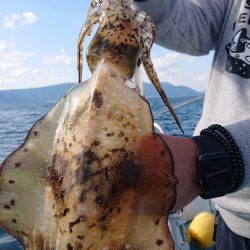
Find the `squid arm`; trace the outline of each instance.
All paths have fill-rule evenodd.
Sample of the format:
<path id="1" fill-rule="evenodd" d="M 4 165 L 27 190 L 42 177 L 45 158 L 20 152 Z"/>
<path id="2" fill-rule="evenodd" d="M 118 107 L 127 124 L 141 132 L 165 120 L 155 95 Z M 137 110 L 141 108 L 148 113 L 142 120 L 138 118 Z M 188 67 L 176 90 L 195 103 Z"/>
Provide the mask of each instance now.
<path id="1" fill-rule="evenodd" d="M 82 82 L 83 75 L 82 77 L 83 63 L 83 45 L 85 41 L 86 36 L 90 35 L 94 25 L 99 22 L 100 14 L 101 13 L 97 11 L 91 13 L 90 9 L 89 11 L 88 18 L 87 20 L 82 27 L 80 32 L 78 40 L 77 59 L 78 80 L 78 84 Z"/>

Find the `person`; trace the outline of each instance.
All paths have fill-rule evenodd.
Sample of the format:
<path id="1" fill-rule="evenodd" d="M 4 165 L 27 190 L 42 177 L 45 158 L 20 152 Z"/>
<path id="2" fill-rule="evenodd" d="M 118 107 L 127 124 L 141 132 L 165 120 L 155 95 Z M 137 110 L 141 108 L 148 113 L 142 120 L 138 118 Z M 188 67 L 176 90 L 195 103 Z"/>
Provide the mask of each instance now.
<path id="1" fill-rule="evenodd" d="M 154 20 L 156 27 L 156 42 L 163 47 L 180 52 L 198 56 L 208 54 L 210 50 L 215 50 L 210 79 L 206 91 L 202 116 L 195 130 L 195 135 L 199 134 L 202 129 L 202 140 L 196 140 L 200 137 L 183 138 L 164 135 L 164 139 L 168 145 L 174 157 L 175 173 L 179 180 L 177 187 L 177 200 L 174 209 L 183 207 L 199 195 L 206 198 L 212 197 L 218 208 L 219 212 L 217 231 L 216 250 L 223 250 L 250 249 L 250 131 L 250 0 L 135 0 L 135 7 L 148 13 Z M 220 168 L 221 161 L 226 166 L 232 166 L 234 187 L 226 190 L 227 174 L 227 170 L 222 168 L 217 171 L 213 166 Z M 210 153 L 213 143 L 229 155 L 230 165 L 225 157 L 215 152 L 216 158 Z M 224 182 L 224 194 L 218 186 Z M 203 194 L 206 188 L 207 194 Z M 208 185 L 204 188 L 204 183 Z"/>

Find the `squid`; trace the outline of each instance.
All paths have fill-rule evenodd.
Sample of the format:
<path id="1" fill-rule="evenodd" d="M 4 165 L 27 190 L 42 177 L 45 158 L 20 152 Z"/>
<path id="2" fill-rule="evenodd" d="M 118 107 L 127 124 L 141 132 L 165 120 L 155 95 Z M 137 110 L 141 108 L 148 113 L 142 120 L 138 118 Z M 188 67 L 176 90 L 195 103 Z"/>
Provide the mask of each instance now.
<path id="1" fill-rule="evenodd" d="M 24 249 L 39 250 L 158 250 L 175 249 L 168 226 L 167 218 L 175 202 L 177 179 L 174 174 L 174 165 L 171 153 L 165 141 L 154 131 L 152 114 L 149 104 L 142 95 L 142 88 L 138 81 L 132 89 L 129 85 L 141 63 L 180 128 L 180 123 L 161 86 L 150 57 L 150 51 L 155 38 L 155 27 L 149 15 L 135 9 L 132 0 L 92 0 L 86 19 L 79 36 L 77 54 L 79 83 L 70 89 L 62 99 L 43 117 L 34 124 L 28 133 L 23 144 L 4 160 L 0 168 L 0 225 L 4 228 L 23 245 Z M 86 59 L 92 74 L 88 80 L 82 81 L 83 57 L 83 46 L 86 36 L 90 34 L 95 24 L 100 24 L 88 48 Z"/>

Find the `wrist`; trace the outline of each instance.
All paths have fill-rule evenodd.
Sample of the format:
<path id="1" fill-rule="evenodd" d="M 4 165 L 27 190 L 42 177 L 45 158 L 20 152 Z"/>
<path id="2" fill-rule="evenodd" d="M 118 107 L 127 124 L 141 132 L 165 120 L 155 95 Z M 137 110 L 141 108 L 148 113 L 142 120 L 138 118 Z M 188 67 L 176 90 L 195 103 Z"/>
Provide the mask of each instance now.
<path id="1" fill-rule="evenodd" d="M 163 138 L 167 144 L 173 156 L 175 175 L 178 179 L 178 182 L 176 186 L 177 192 L 176 202 L 173 211 L 183 207 L 189 203 L 195 198 L 201 194 L 201 187 L 198 181 L 197 163 L 198 151 L 199 153 L 197 146 L 194 141 L 190 138 L 177 137 L 173 136 L 165 136 L 164 134 Z"/>

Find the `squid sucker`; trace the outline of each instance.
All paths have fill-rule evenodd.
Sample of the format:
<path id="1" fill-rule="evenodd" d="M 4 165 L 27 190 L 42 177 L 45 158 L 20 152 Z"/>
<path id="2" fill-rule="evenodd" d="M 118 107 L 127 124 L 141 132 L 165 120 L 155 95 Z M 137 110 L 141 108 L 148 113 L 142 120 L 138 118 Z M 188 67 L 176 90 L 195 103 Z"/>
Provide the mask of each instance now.
<path id="1" fill-rule="evenodd" d="M 152 115 L 148 102 L 141 96 L 142 90 L 138 83 L 132 89 L 128 84 L 134 76 L 139 66 L 143 64 L 148 75 L 180 127 L 179 122 L 161 86 L 150 57 L 150 51 L 155 38 L 155 29 L 151 18 L 145 13 L 135 9 L 132 0 L 93 0 L 78 40 L 78 62 L 79 84 L 75 85 L 51 110 L 48 114 L 36 122 L 30 130 L 23 144 L 3 161 L 0 168 L 0 225 L 4 228 L 23 245 L 24 249 L 39 250 L 166 250 L 175 249 L 168 227 L 167 217 L 175 202 L 177 179 L 174 174 L 174 164 L 169 148 L 161 137 L 154 132 Z M 87 62 L 93 75 L 87 81 L 82 81 L 83 45 L 86 36 L 90 34 L 93 26 L 98 23 L 99 27 L 87 51 Z"/>

